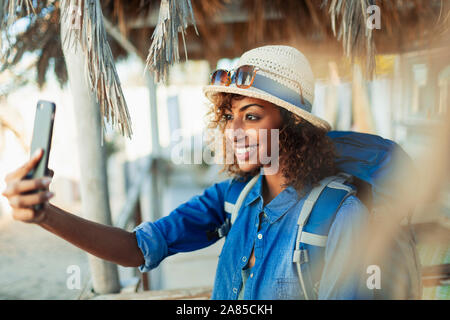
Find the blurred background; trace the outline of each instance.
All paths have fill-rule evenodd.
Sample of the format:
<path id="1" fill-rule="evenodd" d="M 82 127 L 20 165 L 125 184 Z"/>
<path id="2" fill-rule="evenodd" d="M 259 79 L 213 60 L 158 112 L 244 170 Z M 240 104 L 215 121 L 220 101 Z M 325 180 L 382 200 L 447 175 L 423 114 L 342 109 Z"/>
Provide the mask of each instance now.
<path id="1" fill-rule="evenodd" d="M 343 4 L 340 12 L 333 12 L 333 1 L 297 1 L 191 0 L 199 34 L 190 26 L 186 34 L 187 62 L 180 42 L 181 62 L 170 68 L 166 83 L 156 83 L 149 72 L 144 74 L 145 63 L 158 17 L 160 1 L 123 1 L 109 0 L 101 2 L 109 42 L 131 118 L 133 136 L 129 140 L 107 125 L 102 148 L 105 152 L 110 210 L 113 224 L 130 230 L 141 221 L 155 220 L 168 214 L 175 208 L 213 183 L 225 179 L 220 166 L 199 162 L 195 164 L 173 163 L 174 148 L 182 148 L 189 158 L 195 150 L 203 150 L 208 104 L 200 88 L 207 83 L 211 71 L 217 68 L 231 69 L 240 55 L 247 50 L 265 44 L 287 44 L 298 48 L 310 60 L 316 79 L 313 113 L 327 120 L 335 130 L 351 130 L 375 134 L 396 141 L 418 164 L 424 155 L 433 155 L 436 140 L 449 141 L 448 130 L 437 137 L 436 129 L 448 115 L 450 100 L 450 66 L 449 1 L 372 1 L 379 8 L 380 28 L 371 30 L 371 37 L 346 36 L 342 29 L 346 22 L 344 9 L 352 10 L 351 6 Z M 0 189 L 5 188 L 4 177 L 28 159 L 36 104 L 41 99 L 53 101 L 57 105 L 49 167 L 55 171 L 51 190 L 55 192 L 53 204 L 81 216 L 79 144 L 85 139 L 76 129 L 78 107 L 74 102 L 68 82 L 68 74 L 61 47 L 59 1 L 31 1 L 36 13 L 22 12 L 18 20 L 1 33 L 13 39 L 7 56 L 5 49 L 0 76 Z M 87 255 L 77 248 L 35 226 L 12 221 L 6 198 L 0 197 L 0 299 L 74 299 L 92 296 L 92 279 Z M 423 299 L 450 299 L 449 276 L 450 254 L 449 250 L 450 186 L 448 176 L 448 158 L 436 159 L 436 167 L 444 169 L 435 185 L 438 195 L 420 207 L 413 219 L 421 262 L 425 269 Z M 223 240 L 205 249 L 169 257 L 158 268 L 143 276 L 135 269 L 118 267 L 121 291 L 164 290 L 212 286 L 219 253 L 223 244 Z M 71 291 L 66 285 L 69 265 L 78 265 L 81 270 L 82 286 Z M 448 156 L 450 149 L 434 153 Z M 365 33 L 362 26 L 353 32 Z"/>

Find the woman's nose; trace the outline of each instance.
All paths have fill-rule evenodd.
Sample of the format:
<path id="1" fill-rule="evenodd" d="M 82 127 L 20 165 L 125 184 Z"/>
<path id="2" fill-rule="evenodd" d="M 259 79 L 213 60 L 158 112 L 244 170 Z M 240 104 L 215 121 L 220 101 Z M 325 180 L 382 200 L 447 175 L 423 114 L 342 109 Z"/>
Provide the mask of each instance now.
<path id="1" fill-rule="evenodd" d="M 245 131 L 241 128 L 229 128 L 225 130 L 225 133 L 228 140 L 235 143 L 244 139 L 245 139 L 246 135 Z"/>
<path id="2" fill-rule="evenodd" d="M 240 131 L 240 129 L 244 129 L 242 127 L 242 122 L 238 119 L 240 118 L 234 118 L 234 119 L 228 122 L 226 128 L 229 133 L 235 135 L 235 132 Z"/>
<path id="3" fill-rule="evenodd" d="M 230 120 L 227 127 L 230 129 L 234 130 L 243 129 L 243 123 L 239 117 L 235 116 L 231 121 Z"/>
<path id="4" fill-rule="evenodd" d="M 238 120 L 234 120 L 230 122 L 225 131 L 225 133 L 227 137 L 230 142 L 236 143 L 246 138 L 246 133 L 242 125 L 242 122 Z"/>

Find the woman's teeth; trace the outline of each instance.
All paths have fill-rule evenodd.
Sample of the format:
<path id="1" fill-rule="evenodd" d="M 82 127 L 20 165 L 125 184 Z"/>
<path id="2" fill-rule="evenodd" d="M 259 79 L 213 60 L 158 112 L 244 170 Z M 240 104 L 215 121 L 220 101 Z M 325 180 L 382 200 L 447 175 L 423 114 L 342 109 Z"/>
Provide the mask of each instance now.
<path id="1" fill-rule="evenodd" d="M 236 150 L 236 154 L 245 154 L 245 153 L 254 151 L 257 147 L 257 145 L 253 146 L 251 146 L 242 148 L 238 148 L 234 149 Z"/>

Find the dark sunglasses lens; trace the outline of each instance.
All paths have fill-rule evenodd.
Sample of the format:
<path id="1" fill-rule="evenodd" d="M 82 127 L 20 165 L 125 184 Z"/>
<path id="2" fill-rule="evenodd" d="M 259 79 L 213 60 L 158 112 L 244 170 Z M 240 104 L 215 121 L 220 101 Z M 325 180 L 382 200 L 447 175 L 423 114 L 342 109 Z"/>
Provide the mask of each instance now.
<path id="1" fill-rule="evenodd" d="M 230 81 L 228 73 L 226 70 L 217 70 L 212 74 L 211 81 L 211 85 L 223 85 L 228 86 L 230 83 Z"/>
<path id="2" fill-rule="evenodd" d="M 255 72 L 255 67 L 245 65 L 240 67 L 236 70 L 236 86 L 240 88 L 247 88 L 251 86 L 252 85 Z"/>

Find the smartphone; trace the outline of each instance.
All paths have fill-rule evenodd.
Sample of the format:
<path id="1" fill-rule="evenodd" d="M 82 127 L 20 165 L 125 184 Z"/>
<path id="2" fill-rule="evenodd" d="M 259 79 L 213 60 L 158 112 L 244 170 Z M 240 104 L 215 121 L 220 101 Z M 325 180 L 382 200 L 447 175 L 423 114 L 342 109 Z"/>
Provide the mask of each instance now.
<path id="1" fill-rule="evenodd" d="M 51 144 L 54 120 L 56 107 L 54 103 L 48 101 L 40 100 L 37 104 L 35 116 L 33 133 L 30 152 L 30 158 L 36 150 L 43 149 L 43 154 L 37 165 L 26 175 L 25 179 L 32 179 L 41 178 L 48 175 L 48 164 Z M 42 209 L 41 205 L 33 207 L 36 211 Z"/>

